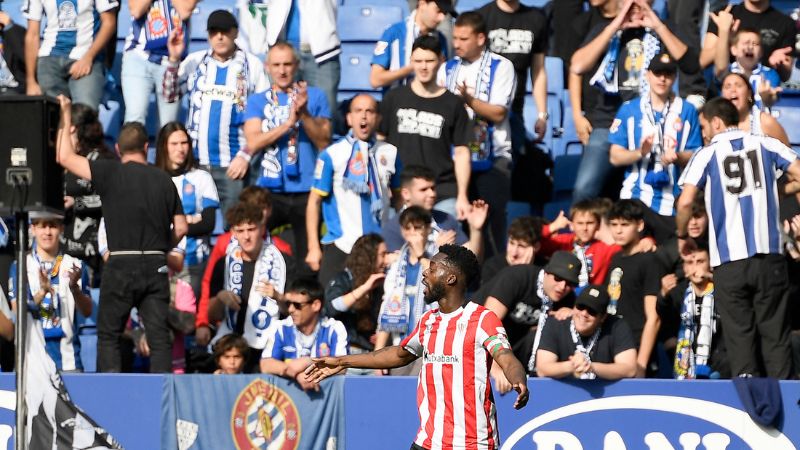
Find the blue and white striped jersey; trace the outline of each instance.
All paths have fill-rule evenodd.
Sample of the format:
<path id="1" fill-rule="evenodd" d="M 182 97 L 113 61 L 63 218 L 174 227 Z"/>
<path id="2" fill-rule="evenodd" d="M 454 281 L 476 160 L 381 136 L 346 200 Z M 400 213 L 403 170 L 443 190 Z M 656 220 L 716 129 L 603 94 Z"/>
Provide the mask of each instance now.
<path id="1" fill-rule="evenodd" d="M 73 60 L 77 60 L 84 56 L 92 44 L 100 26 L 100 13 L 110 11 L 119 6 L 118 0 L 26 0 L 23 9 L 26 19 L 41 22 L 46 19 L 38 56 L 55 56 L 66 57 Z"/>
<path id="2" fill-rule="evenodd" d="M 262 354 L 262 359 L 272 358 L 283 361 L 305 357 L 313 357 L 342 356 L 348 354 L 348 335 L 343 323 L 332 318 L 320 317 L 313 334 L 307 337 L 298 331 L 293 322 L 291 316 L 279 321 L 274 321 L 267 330 L 267 342 Z"/>
<path id="3" fill-rule="evenodd" d="M 713 267 L 729 262 L 745 259 L 758 254 L 779 254 L 783 252 L 782 237 L 780 231 L 778 190 L 776 181 L 797 157 L 793 151 L 774 138 L 751 134 L 735 129 L 721 133 L 714 137 L 711 144 L 695 153 L 684 171 L 680 184 L 690 184 L 704 190 L 706 207 L 709 218 L 709 244 L 711 255 L 711 263 Z"/>
<path id="4" fill-rule="evenodd" d="M 181 80 L 186 80 L 186 86 L 189 97 L 189 108 L 187 122 L 187 128 L 192 139 L 194 151 L 199 164 L 215 167 L 228 167 L 238 151 L 247 147 L 242 126 L 244 121 L 248 95 L 268 88 L 268 80 L 258 57 L 240 50 L 236 51 L 233 57 L 225 61 L 219 61 L 213 58 L 210 50 L 190 53 L 180 65 L 178 74 Z"/>
<path id="5" fill-rule="evenodd" d="M 182 202 L 184 214 L 189 215 L 201 214 L 205 208 L 219 208 L 219 199 L 217 190 L 212 177 L 208 172 L 198 169 L 194 169 L 184 174 L 172 177 L 173 182 L 177 189 Z M 206 237 L 199 237 L 185 236 L 185 265 L 190 266 L 203 262 L 208 257 L 210 250 Z"/>
<path id="6" fill-rule="evenodd" d="M 345 253 L 350 253 L 353 245 L 358 238 L 369 233 L 380 233 L 381 229 L 380 219 L 390 206 L 391 189 L 399 188 L 400 161 L 397 155 L 397 149 L 394 145 L 380 141 L 376 142 L 367 150 L 367 143 L 358 141 L 360 155 L 370 152 L 369 161 L 357 160 L 352 156 L 354 144 L 352 138 L 348 136 L 333 144 L 318 155 L 312 189 L 323 197 L 322 206 L 322 214 L 328 230 L 321 240 L 323 244 L 333 243 Z M 368 180 L 369 192 L 360 193 L 345 186 L 351 174 L 355 174 Z"/>
<path id="7" fill-rule="evenodd" d="M 677 152 L 694 151 L 702 146 L 702 135 L 697 110 L 689 103 L 680 98 L 675 98 L 661 111 L 653 111 L 649 105 L 644 105 L 640 96 L 624 103 L 620 108 L 610 128 L 609 143 L 618 145 L 630 151 L 639 151 L 643 137 L 662 135 L 662 151 L 672 151 Z M 675 182 L 679 179 L 680 171 L 677 165 L 671 164 L 665 168 L 661 167 L 660 159 L 661 151 L 657 155 L 652 152 L 627 168 L 620 192 L 620 198 L 640 200 L 660 215 L 671 216 L 675 215 L 674 204 L 675 200 L 680 194 L 680 186 Z M 662 169 L 669 178 L 668 182 L 651 184 L 648 180 L 648 174 Z M 645 113 L 652 110 L 652 114 Z"/>

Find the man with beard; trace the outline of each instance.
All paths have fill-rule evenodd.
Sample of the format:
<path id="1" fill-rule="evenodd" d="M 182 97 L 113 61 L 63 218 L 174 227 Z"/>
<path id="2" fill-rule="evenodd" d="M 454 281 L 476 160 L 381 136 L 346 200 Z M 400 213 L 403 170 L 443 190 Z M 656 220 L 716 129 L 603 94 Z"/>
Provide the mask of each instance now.
<path id="1" fill-rule="evenodd" d="M 423 356 L 423 367 L 420 373 L 417 396 L 420 418 L 424 418 L 411 449 L 477 447 L 491 449 L 499 448 L 494 400 L 488 377 L 493 360 L 497 362 L 518 393 L 514 408 L 519 409 L 527 404 L 528 394 L 524 368 L 512 353 L 504 328 L 494 313 L 479 305 L 464 300 L 465 292 L 471 280 L 478 274 L 479 266 L 474 254 L 461 246 L 443 245 L 438 253 L 432 257 L 429 268 L 423 273 L 424 299 L 427 303 L 438 302 L 439 307 L 423 314 L 413 332 L 406 337 L 399 346 L 391 346 L 372 353 L 313 359 L 313 364 L 306 369 L 306 376 L 309 381 L 317 383 L 350 367 L 385 369 L 403 366 Z M 464 404 L 464 410 L 454 414 L 444 414 L 447 405 Z M 452 433 L 434 433 L 440 429 L 452 430 Z M 428 399 L 432 392 L 437 398 Z M 445 370 L 452 375 L 443 376 Z"/>

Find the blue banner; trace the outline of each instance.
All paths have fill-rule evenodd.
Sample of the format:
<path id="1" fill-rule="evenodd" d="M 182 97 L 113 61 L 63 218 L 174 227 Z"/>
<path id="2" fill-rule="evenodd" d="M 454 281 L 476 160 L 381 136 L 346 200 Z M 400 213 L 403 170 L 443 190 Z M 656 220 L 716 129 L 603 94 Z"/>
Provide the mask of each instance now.
<path id="1" fill-rule="evenodd" d="M 244 450 L 257 449 L 273 449 L 288 450 L 299 449 L 344 450 L 344 385 L 345 377 L 334 377 L 321 383 L 320 391 L 304 391 L 295 383 L 276 376 L 228 375 L 186 375 L 168 378 L 162 401 L 162 435 L 161 448 L 172 449 L 214 450 L 228 448 Z"/>

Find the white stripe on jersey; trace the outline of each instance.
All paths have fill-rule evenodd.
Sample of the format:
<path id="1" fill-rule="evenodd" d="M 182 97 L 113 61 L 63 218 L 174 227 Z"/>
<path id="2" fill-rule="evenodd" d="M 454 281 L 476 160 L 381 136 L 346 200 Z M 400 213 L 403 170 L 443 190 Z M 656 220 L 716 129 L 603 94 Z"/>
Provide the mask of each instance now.
<path id="1" fill-rule="evenodd" d="M 27 19 L 45 23 L 37 56 L 48 56 L 53 52 L 57 44 L 71 47 L 67 56 L 73 60 L 77 60 L 84 56 L 93 43 L 95 35 L 95 27 L 100 25 L 95 22 L 94 12 L 98 12 L 97 23 L 100 21 L 99 14 L 116 8 L 120 5 L 117 0 L 74 0 L 62 3 L 61 7 L 56 0 L 27 0 L 24 5 L 23 10 Z M 74 43 L 71 36 L 65 39 L 63 34 L 59 35 L 59 32 L 71 32 L 75 32 Z"/>
<path id="2" fill-rule="evenodd" d="M 779 217 L 779 201 L 776 181 L 782 174 L 786 166 L 798 158 L 792 150 L 773 138 L 745 133 L 739 130 L 732 130 L 715 136 L 711 144 L 695 154 L 688 164 L 680 182 L 694 185 L 704 190 L 706 207 L 709 219 L 709 242 L 711 261 L 713 267 L 729 262 L 745 259 L 756 254 L 781 254 L 783 249 Z"/>

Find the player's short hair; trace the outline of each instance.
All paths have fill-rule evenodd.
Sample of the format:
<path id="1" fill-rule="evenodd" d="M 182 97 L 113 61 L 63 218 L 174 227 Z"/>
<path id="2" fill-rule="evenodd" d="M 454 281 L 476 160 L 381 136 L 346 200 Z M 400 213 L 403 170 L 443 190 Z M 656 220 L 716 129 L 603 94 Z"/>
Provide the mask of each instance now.
<path id="1" fill-rule="evenodd" d="M 413 43 L 412 48 L 412 52 L 417 49 L 421 49 L 426 50 L 433 52 L 438 56 L 442 56 L 442 45 L 440 40 L 438 36 L 434 34 L 423 34 L 416 38 Z"/>
<path id="2" fill-rule="evenodd" d="M 272 207 L 272 201 L 270 192 L 265 188 L 252 185 L 244 188 L 239 194 L 238 199 L 241 202 L 251 203 L 257 205 L 263 209 Z"/>
<path id="3" fill-rule="evenodd" d="M 598 209 L 596 205 L 597 201 L 593 199 L 587 199 L 575 203 L 570 209 L 570 218 L 573 219 L 577 213 L 588 213 L 594 216 L 594 217 L 599 223 L 601 220 L 603 215 Z"/>
<path id="4" fill-rule="evenodd" d="M 253 203 L 241 202 L 236 202 L 227 212 L 225 217 L 228 225 L 232 228 L 236 226 L 248 223 L 252 223 L 258 225 L 262 224 L 263 218 L 263 208 Z"/>
<path id="5" fill-rule="evenodd" d="M 615 203 L 609 211 L 607 215 L 608 220 L 622 220 L 630 222 L 635 222 L 644 220 L 644 212 L 640 203 L 629 199 L 622 199 Z"/>
<path id="6" fill-rule="evenodd" d="M 293 280 L 285 291 L 285 293 L 294 293 L 304 295 L 308 297 L 310 301 L 318 300 L 322 301 L 324 297 L 324 291 L 322 286 L 316 278 L 306 277 L 303 277 Z"/>
<path id="7" fill-rule="evenodd" d="M 482 15 L 476 11 L 468 11 L 460 14 L 456 19 L 454 25 L 456 27 L 468 27 L 476 34 L 482 34 L 487 35 L 487 30 L 486 23 Z"/>
<path id="8" fill-rule="evenodd" d="M 213 347 L 213 352 L 214 360 L 218 363 L 222 356 L 228 351 L 235 348 L 242 356 L 246 358 L 249 348 L 247 341 L 240 335 L 236 334 L 227 334 L 220 338 Z"/>
<path id="9" fill-rule="evenodd" d="M 464 277 L 464 285 L 468 287 L 480 272 L 480 266 L 476 256 L 473 252 L 463 246 L 452 244 L 446 244 L 439 247 L 439 252 L 446 254 L 446 264 L 459 271 Z"/>
<path id="10" fill-rule="evenodd" d="M 435 174 L 433 170 L 428 167 L 420 165 L 410 165 L 405 167 L 401 170 L 400 177 L 400 181 L 401 187 L 407 187 L 416 179 L 422 179 L 426 181 L 430 181 L 435 182 Z"/>
<path id="11" fill-rule="evenodd" d="M 133 153 L 146 153 L 145 147 L 148 142 L 148 136 L 144 125 L 138 122 L 128 122 L 122 125 L 117 142 L 120 154 Z"/>
<path id="12" fill-rule="evenodd" d="M 721 119 L 724 125 L 729 126 L 736 126 L 739 122 L 739 113 L 736 108 L 736 106 L 729 100 L 721 97 L 717 97 L 710 100 L 703 105 L 702 114 L 705 119 L 709 121 L 716 116 Z M 747 83 L 748 87 L 750 85 L 748 81 Z"/>
<path id="13" fill-rule="evenodd" d="M 529 216 L 522 216 L 514 219 L 511 223 L 508 229 L 508 239 L 520 241 L 532 246 L 538 243 L 541 239 L 542 219 Z"/>
<path id="14" fill-rule="evenodd" d="M 402 228 L 410 224 L 432 225 L 432 216 L 431 212 L 420 206 L 410 206 L 401 212 L 399 218 L 399 223 Z"/>

